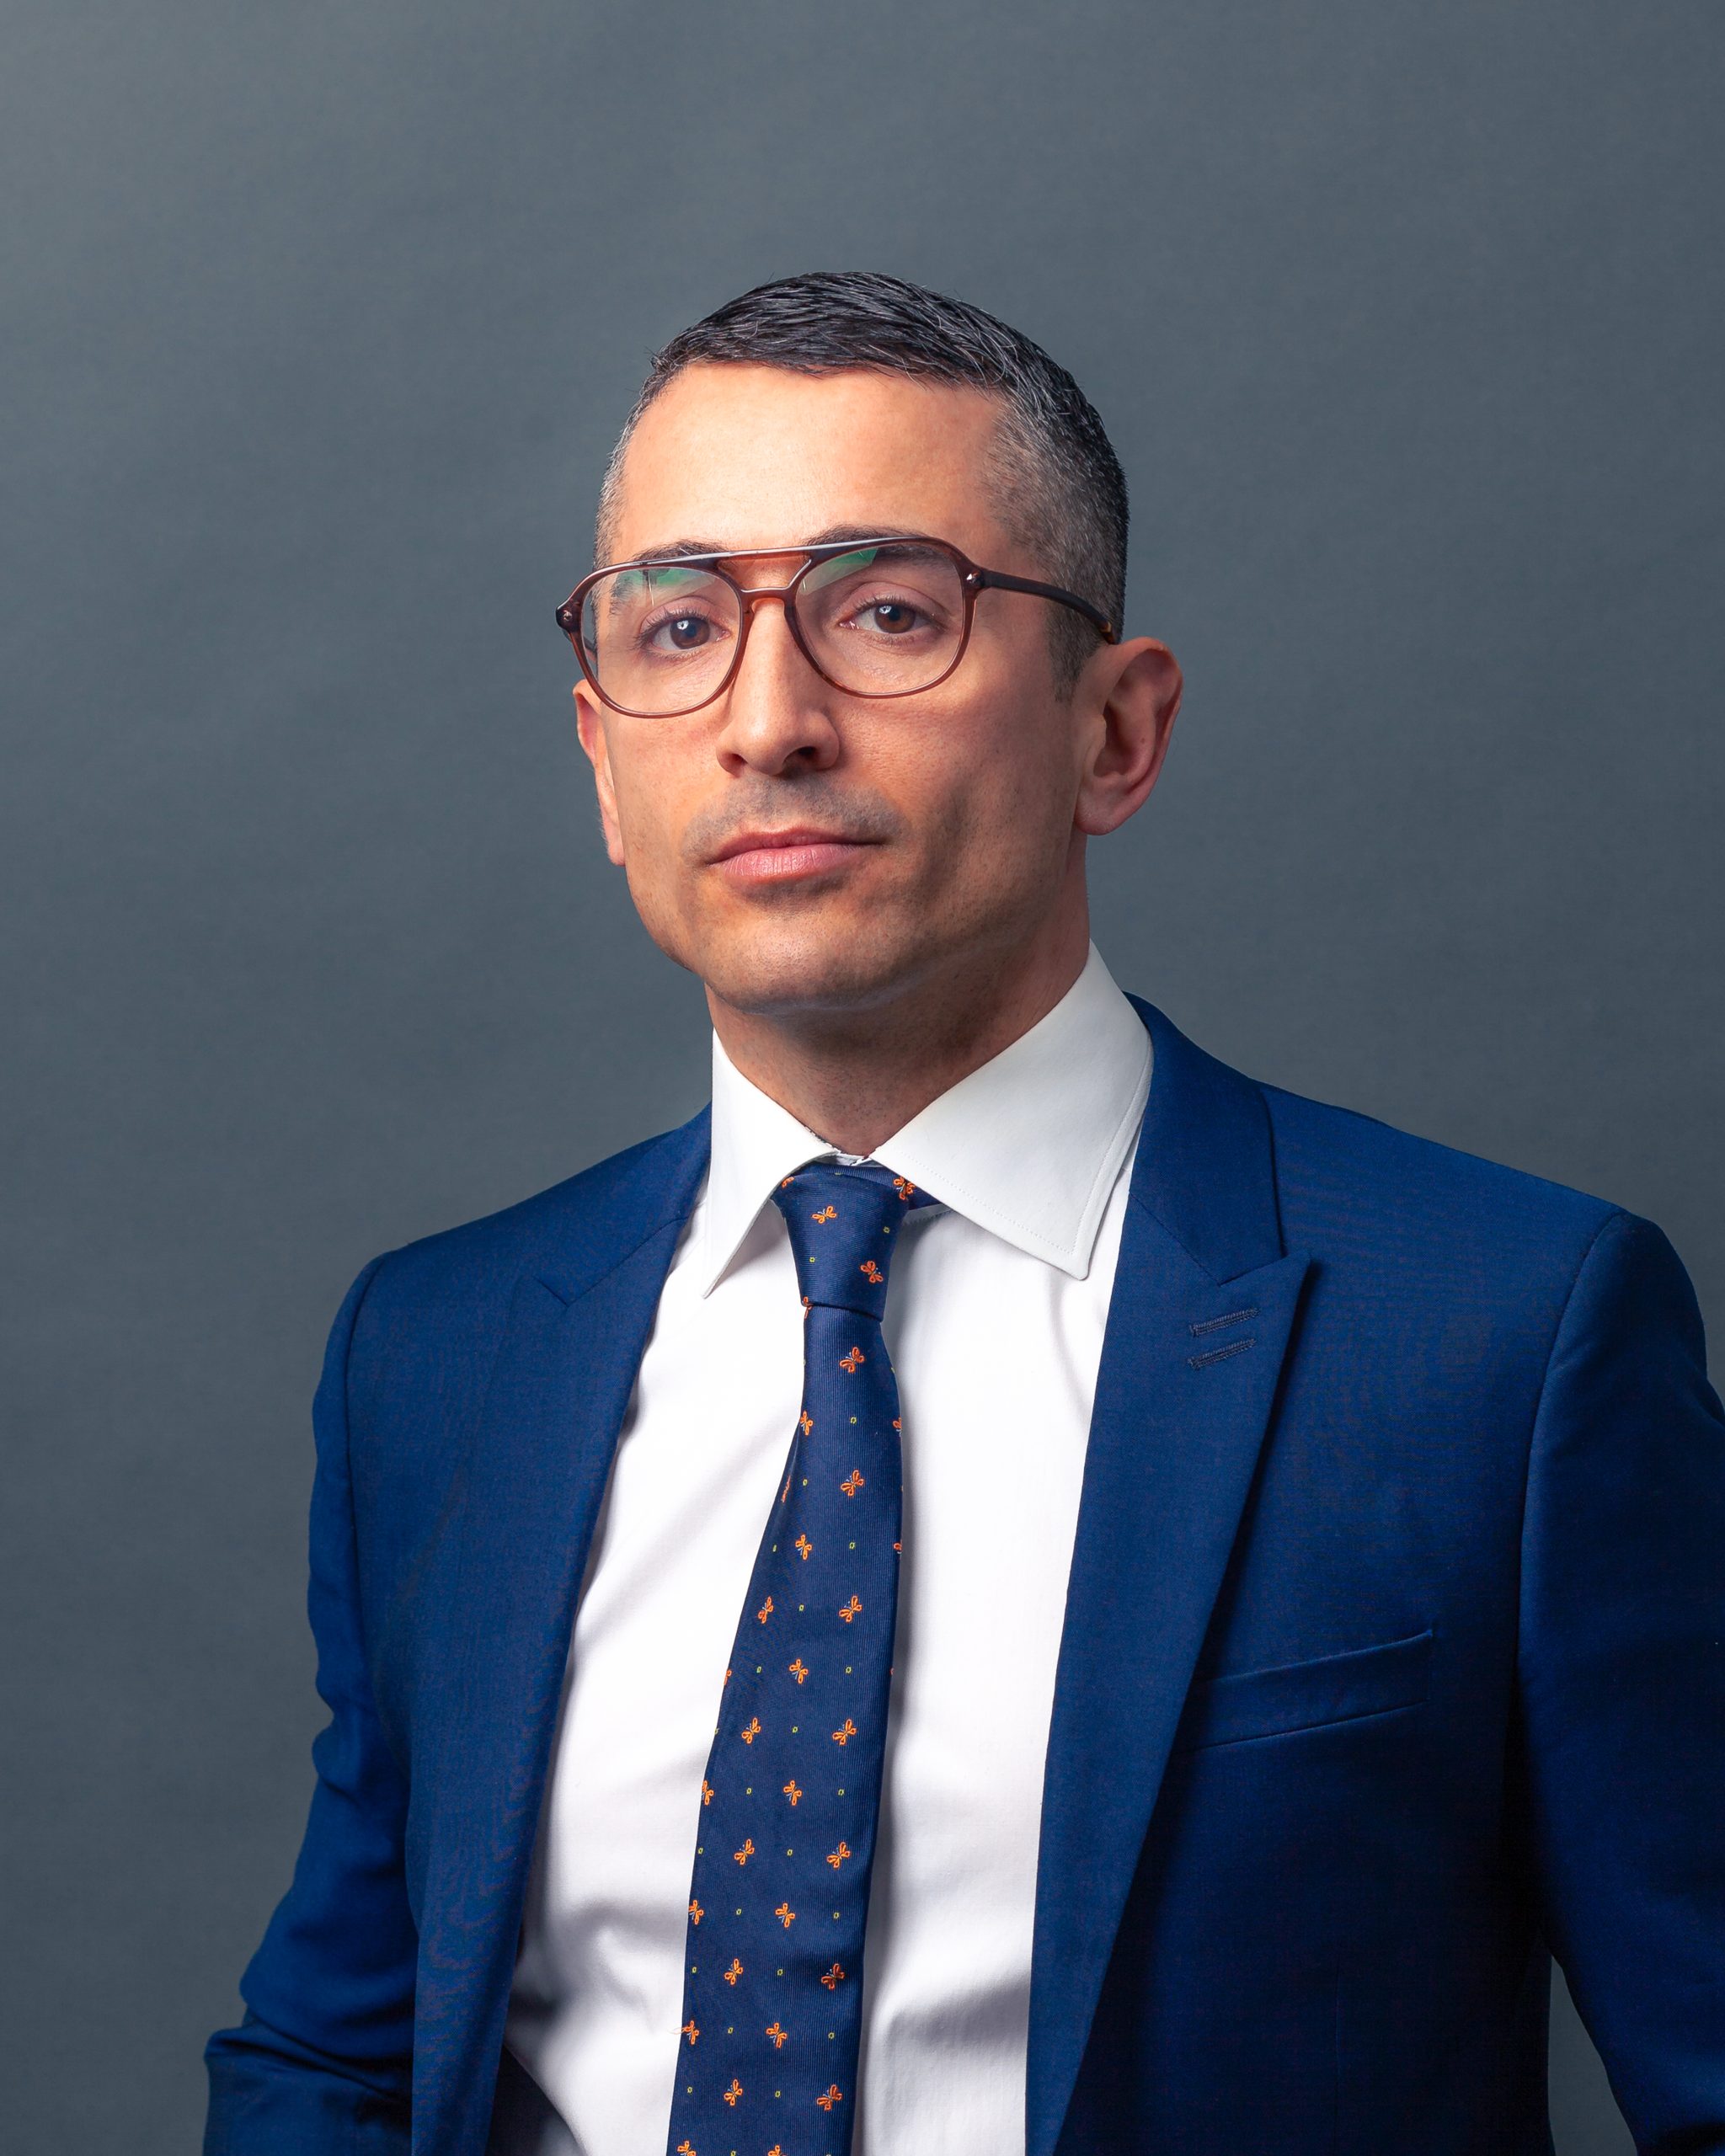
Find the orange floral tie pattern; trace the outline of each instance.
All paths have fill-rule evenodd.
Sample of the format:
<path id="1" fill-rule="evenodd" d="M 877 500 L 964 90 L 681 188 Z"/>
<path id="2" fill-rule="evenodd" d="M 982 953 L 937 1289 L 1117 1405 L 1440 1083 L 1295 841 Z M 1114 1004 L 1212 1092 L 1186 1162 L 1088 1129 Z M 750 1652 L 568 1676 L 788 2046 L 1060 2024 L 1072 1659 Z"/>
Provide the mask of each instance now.
<path id="1" fill-rule="evenodd" d="M 785 1473 L 758 1553 L 732 1657 L 719 1732 L 703 1782 L 691 1890 L 684 2002 L 688 2044 L 681 2049 L 666 2150 L 743 2151 L 752 2156 L 850 2156 L 859 2041 L 865 1919 L 876 1840 L 897 1599 L 902 1479 L 898 1386 L 881 1331 L 894 1251 L 908 1215 L 930 1201 L 905 1180 L 868 1162 L 852 1169 L 818 1164 L 785 1179 L 773 1197 L 788 1230 L 804 1310 L 804 1395 Z M 761 1654 L 769 1621 L 773 1653 Z"/>

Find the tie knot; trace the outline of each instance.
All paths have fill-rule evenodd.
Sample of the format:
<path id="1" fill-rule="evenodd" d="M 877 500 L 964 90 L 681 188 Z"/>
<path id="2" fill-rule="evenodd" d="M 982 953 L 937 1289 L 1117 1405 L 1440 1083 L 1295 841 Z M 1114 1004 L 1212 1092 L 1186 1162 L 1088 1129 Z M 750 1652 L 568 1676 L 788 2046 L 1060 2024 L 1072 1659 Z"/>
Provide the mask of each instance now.
<path id="1" fill-rule="evenodd" d="M 847 1309 L 879 1320 L 884 1314 L 889 1274 L 901 1224 L 910 1213 L 932 1202 L 904 1178 L 874 1162 L 849 1167 L 830 1163 L 813 1164 L 785 1178 L 772 1195 L 788 1225 L 804 1303 Z"/>

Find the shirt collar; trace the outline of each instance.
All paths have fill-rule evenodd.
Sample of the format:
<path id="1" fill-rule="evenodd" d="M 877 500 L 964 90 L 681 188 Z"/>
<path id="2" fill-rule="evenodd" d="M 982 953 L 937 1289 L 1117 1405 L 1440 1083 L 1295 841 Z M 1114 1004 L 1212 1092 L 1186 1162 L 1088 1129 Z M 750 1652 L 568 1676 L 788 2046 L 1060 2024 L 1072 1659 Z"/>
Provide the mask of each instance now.
<path id="1" fill-rule="evenodd" d="M 1092 945 L 1085 968 L 1065 996 L 1037 1025 L 927 1106 L 871 1156 L 986 1231 L 1079 1279 L 1087 1274 L 1103 1214 L 1119 1171 L 1136 1138 L 1151 1085 L 1151 1037 Z M 777 1183 L 799 1166 L 836 1150 L 737 1070 L 714 1035 L 711 1157 L 701 1220 L 702 1293 L 718 1285 Z"/>

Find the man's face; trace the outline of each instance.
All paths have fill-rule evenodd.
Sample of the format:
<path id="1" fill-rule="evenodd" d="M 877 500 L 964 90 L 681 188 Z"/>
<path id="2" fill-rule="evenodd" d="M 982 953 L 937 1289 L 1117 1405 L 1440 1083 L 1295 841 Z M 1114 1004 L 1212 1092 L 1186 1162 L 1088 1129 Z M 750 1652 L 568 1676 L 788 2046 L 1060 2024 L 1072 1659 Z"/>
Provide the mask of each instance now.
<path id="1" fill-rule="evenodd" d="M 1058 696 L 1049 649 L 1049 601 L 991 590 L 979 595 L 969 648 L 954 675 L 934 688 L 889 701 L 847 695 L 821 680 L 795 645 L 777 600 L 757 602 L 741 667 L 728 691 L 702 710 L 668 719 L 624 717 L 578 686 L 581 738 L 594 762 L 608 847 L 654 941 L 734 1009 L 763 1014 L 868 1009 L 916 987 L 1005 964 L 1038 936 L 1082 872 L 1074 810 L 1102 723 L 1098 696 Z M 1002 525 L 987 481 L 1000 406 L 985 393 L 864 371 L 813 377 L 769 367 L 696 365 L 676 377 L 641 419 L 626 455 L 607 555 L 633 560 L 692 543 L 718 551 L 791 547 L 833 531 L 941 536 L 985 567 L 1049 578 Z M 798 565 L 785 558 L 733 565 L 745 585 L 782 584 Z"/>

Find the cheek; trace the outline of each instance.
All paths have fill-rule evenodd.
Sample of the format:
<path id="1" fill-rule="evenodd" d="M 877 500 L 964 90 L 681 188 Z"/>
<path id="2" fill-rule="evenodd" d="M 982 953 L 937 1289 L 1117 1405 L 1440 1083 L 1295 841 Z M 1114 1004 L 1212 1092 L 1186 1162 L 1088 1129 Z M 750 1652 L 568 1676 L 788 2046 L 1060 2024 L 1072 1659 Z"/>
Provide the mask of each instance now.
<path id="1" fill-rule="evenodd" d="M 678 940 L 688 907 L 689 892 L 682 863 L 681 841 L 692 809 L 686 773 L 676 757 L 640 755 L 612 763 L 612 785 L 625 876 L 635 907 L 653 935 L 662 942 Z"/>
<path id="2" fill-rule="evenodd" d="M 955 835 L 962 835 L 980 867 L 1010 861 L 1039 862 L 1069 836 L 1076 796 L 1064 742 L 1046 712 L 1037 712 L 1032 723 L 1012 723 L 1009 718 L 967 731 L 963 755 L 943 775 L 941 807 Z"/>
<path id="3" fill-rule="evenodd" d="M 678 836 L 686 822 L 690 782 L 685 759 L 652 744 L 630 746 L 632 752 L 620 758 L 613 755 L 611 771 L 617 817 L 631 865 L 661 864 L 676 851 Z"/>

